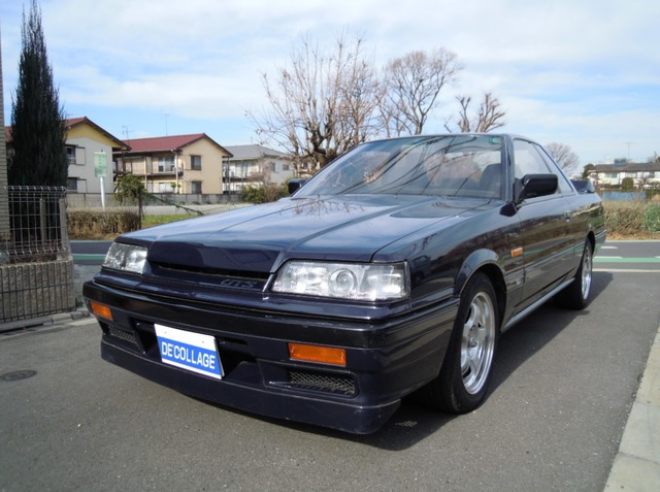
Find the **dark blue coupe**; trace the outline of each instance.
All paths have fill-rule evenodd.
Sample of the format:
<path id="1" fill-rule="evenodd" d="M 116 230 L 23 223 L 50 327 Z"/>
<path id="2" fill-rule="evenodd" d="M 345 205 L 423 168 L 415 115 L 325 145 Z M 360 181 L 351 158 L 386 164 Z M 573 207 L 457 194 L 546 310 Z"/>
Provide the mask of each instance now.
<path id="1" fill-rule="evenodd" d="M 323 169 L 290 197 L 272 203 L 121 235 L 111 247 L 100 273 L 83 287 L 87 305 L 102 326 L 101 357 L 139 375 L 189 395 L 261 415 L 325 426 L 355 433 L 374 433 L 395 412 L 403 397 L 417 390 L 434 409 L 462 414 L 478 407 L 487 396 L 499 335 L 551 298 L 567 308 L 582 309 L 590 302 L 593 254 L 605 239 L 603 207 L 596 193 L 579 193 L 540 144 L 518 136 L 486 134 L 453 134 L 381 140 L 360 145 Z"/>

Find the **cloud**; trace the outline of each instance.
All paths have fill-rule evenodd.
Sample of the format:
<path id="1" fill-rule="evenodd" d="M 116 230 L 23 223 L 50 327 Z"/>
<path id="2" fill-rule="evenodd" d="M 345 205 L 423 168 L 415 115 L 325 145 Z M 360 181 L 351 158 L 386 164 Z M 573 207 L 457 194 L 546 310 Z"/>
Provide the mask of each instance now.
<path id="1" fill-rule="evenodd" d="M 567 141 L 584 160 L 613 153 L 627 141 L 640 142 L 630 147 L 644 158 L 653 153 L 660 130 L 660 52 L 654 49 L 660 2 L 643 2 L 639 9 L 618 0 L 556 0 L 542 5 L 526 0 L 439 2 L 435 0 L 355 0 L 274 2 L 270 0 L 217 1 L 213 0 L 41 0 L 42 17 L 50 59 L 64 104 L 84 112 L 160 112 L 164 110 L 183 121 L 203 120 L 207 125 L 229 121 L 234 129 L 246 110 L 258 110 L 266 104 L 259 74 L 288 65 L 291 48 L 304 32 L 323 43 L 331 42 L 340 32 L 363 34 L 368 52 L 378 66 L 414 50 L 430 50 L 439 46 L 455 51 L 466 66 L 459 83 L 442 94 L 443 107 L 432 130 L 442 131 L 444 122 L 452 112 L 456 94 L 470 94 L 476 102 L 484 91 L 493 91 L 507 111 L 505 130 L 531 133 L 541 141 Z M 16 87 L 22 4 L 8 1 L 0 3 L 0 13 L 6 108 Z"/>

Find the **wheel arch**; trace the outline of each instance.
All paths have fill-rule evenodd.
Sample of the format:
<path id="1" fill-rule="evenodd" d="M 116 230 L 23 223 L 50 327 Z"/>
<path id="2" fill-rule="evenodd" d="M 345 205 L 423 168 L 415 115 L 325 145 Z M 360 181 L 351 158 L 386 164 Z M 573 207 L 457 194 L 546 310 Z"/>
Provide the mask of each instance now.
<path id="1" fill-rule="evenodd" d="M 593 230 L 590 230 L 587 235 L 587 239 L 590 243 L 592 251 L 595 255 L 596 249 L 596 239 Z"/>
<path id="2" fill-rule="evenodd" d="M 493 286 L 497 298 L 498 318 L 498 328 L 500 328 L 507 302 L 506 285 L 503 272 L 498 262 L 498 255 L 494 251 L 487 249 L 480 249 L 470 254 L 463 263 L 456 278 L 454 289 L 454 295 L 460 296 L 469 280 L 476 274 L 481 272 L 487 276 Z"/>

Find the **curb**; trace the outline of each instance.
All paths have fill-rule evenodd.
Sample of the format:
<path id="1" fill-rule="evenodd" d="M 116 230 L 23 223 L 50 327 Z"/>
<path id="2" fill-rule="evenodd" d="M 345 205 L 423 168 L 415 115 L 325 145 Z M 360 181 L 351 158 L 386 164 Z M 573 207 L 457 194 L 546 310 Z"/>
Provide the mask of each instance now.
<path id="1" fill-rule="evenodd" d="M 15 331 L 42 326 L 48 326 L 67 323 L 72 320 L 79 320 L 85 318 L 90 317 L 89 311 L 85 308 L 81 308 L 75 311 L 63 313 L 59 313 L 48 316 L 34 318 L 4 323 L 0 323 L 0 333 Z"/>
<path id="2" fill-rule="evenodd" d="M 655 337 L 636 397 L 631 409 L 622 438 L 617 456 L 616 456 L 605 488 L 605 492 L 626 490 L 640 492 L 656 492 L 660 483 L 660 327 Z"/>

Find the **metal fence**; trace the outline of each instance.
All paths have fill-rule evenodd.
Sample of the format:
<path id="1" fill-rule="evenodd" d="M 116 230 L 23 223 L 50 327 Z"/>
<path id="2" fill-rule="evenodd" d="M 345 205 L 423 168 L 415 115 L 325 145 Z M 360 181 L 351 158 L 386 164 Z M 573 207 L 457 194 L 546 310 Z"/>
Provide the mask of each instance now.
<path id="1" fill-rule="evenodd" d="M 70 248 L 67 230 L 66 203 L 66 189 L 62 187 L 24 186 L 8 186 L 3 191 L 7 194 L 9 207 L 10 223 L 9 237 L 3 237 L 0 243 L 0 264 L 29 263 L 60 260 L 70 258 Z"/>

